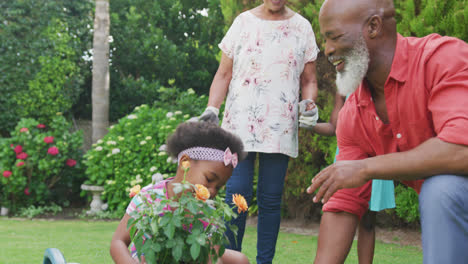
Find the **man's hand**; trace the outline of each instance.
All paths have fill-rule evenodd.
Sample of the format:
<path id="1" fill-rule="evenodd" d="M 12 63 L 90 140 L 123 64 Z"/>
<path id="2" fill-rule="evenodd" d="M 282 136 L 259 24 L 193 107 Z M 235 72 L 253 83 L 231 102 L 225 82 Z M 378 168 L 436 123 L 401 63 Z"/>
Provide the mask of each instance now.
<path id="1" fill-rule="evenodd" d="M 307 188 L 307 193 L 312 194 L 315 190 L 319 189 L 319 190 L 312 200 L 316 203 L 320 201 L 325 204 L 337 190 L 345 188 L 354 188 L 362 186 L 368 181 L 366 178 L 366 166 L 363 160 L 355 160 L 351 161 L 337 161 L 336 163 L 329 166 L 316 175 L 312 180 L 312 184 Z"/>
<path id="2" fill-rule="evenodd" d="M 208 106 L 202 114 L 198 119 L 200 121 L 213 122 L 211 123 L 219 124 L 219 119 L 218 117 L 219 113 L 219 109 L 215 107 L 211 106 Z"/>
<path id="3" fill-rule="evenodd" d="M 318 117 L 319 119 L 318 109 L 313 100 L 309 99 L 304 99 L 306 100 L 302 100 L 299 104 L 299 127 L 308 129 L 312 129 L 317 123 Z"/>

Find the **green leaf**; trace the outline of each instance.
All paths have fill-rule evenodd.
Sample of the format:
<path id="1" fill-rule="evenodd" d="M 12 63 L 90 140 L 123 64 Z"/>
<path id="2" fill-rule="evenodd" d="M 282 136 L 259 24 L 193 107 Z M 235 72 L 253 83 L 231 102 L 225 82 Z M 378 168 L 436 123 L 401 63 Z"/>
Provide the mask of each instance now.
<path id="1" fill-rule="evenodd" d="M 225 250 L 225 246 L 224 245 L 220 245 L 218 251 L 218 255 L 221 256 L 224 254 Z"/>
<path id="2" fill-rule="evenodd" d="M 200 251 L 200 245 L 195 243 L 196 244 L 192 244 L 190 250 L 191 255 L 193 260 L 196 260 L 199 255 Z"/>
<path id="3" fill-rule="evenodd" d="M 183 248 L 184 244 L 182 243 L 178 243 L 175 245 L 176 246 L 172 248 L 172 252 L 173 256 L 177 262 L 178 261 L 181 259 L 182 255 Z"/>
<path id="4" fill-rule="evenodd" d="M 160 244 L 156 243 L 154 243 L 152 247 L 152 249 L 156 252 L 160 252 L 161 250 L 162 249 Z"/>
<path id="5" fill-rule="evenodd" d="M 157 220 L 156 222 L 154 218 L 153 220 L 150 225 L 151 225 L 152 235 L 156 235 L 158 233 L 158 229 Z"/>
<path id="6" fill-rule="evenodd" d="M 173 223 L 171 222 L 164 230 L 164 232 L 169 239 L 172 239 L 174 237 L 175 227 Z"/>

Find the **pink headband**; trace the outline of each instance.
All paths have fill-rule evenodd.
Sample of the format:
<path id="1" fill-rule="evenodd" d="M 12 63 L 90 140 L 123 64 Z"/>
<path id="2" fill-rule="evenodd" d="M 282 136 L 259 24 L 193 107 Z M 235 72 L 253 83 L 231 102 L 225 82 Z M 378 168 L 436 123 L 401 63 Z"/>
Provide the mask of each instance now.
<path id="1" fill-rule="evenodd" d="M 225 166 L 232 164 L 234 169 L 237 165 L 238 161 L 238 157 L 237 153 L 232 154 L 231 150 L 228 148 L 224 151 L 212 148 L 202 147 L 193 147 L 180 152 L 178 155 L 178 161 L 180 164 L 180 159 L 184 154 L 188 155 L 191 159 L 198 160 L 221 161 L 223 161 Z"/>

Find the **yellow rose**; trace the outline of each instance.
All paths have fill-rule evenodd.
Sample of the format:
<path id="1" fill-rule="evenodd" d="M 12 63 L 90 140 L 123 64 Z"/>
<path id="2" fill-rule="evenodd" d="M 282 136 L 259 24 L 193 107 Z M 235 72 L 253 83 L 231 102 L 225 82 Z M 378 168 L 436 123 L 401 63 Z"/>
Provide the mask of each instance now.
<path id="1" fill-rule="evenodd" d="M 129 193 L 130 198 L 132 198 L 140 192 L 141 188 L 140 184 L 135 186 L 130 189 L 130 195 Z"/>
<path id="2" fill-rule="evenodd" d="M 187 160 L 183 161 L 182 160 L 181 165 L 182 169 L 186 171 L 187 170 L 190 168 L 190 162 Z"/>
<path id="3" fill-rule="evenodd" d="M 199 184 L 196 184 L 195 186 L 196 198 L 199 200 L 205 201 L 210 198 L 210 193 L 208 189 L 203 185 Z"/>
<path id="4" fill-rule="evenodd" d="M 248 206 L 246 201 L 244 197 L 242 195 L 238 194 L 233 194 L 233 202 L 238 208 L 238 213 L 245 212 L 248 210 Z"/>

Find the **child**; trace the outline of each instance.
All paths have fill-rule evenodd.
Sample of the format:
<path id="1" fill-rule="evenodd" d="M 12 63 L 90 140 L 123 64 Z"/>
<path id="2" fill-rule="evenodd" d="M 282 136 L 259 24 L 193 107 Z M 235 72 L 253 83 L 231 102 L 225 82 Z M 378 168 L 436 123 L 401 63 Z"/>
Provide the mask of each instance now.
<path id="1" fill-rule="evenodd" d="M 219 189 L 225 185 L 238 161 L 242 160 L 245 156 L 241 140 L 234 135 L 226 131 L 214 124 L 207 122 L 187 122 L 178 126 L 174 134 L 167 139 L 167 152 L 172 156 L 178 158 L 179 165 L 175 177 L 164 180 L 155 184 L 144 187 L 141 192 L 144 193 L 150 190 L 170 198 L 174 196 L 173 184 L 182 182 L 184 175 L 184 171 L 181 164 L 185 165 L 189 164 L 190 168 L 187 173 L 186 180 L 191 183 L 204 185 L 210 191 L 210 197 L 216 196 Z M 131 202 L 126 211 L 112 239 L 110 250 L 111 255 L 115 263 L 139 263 L 135 248 L 132 243 L 131 253 L 129 252 L 128 247 L 131 241 L 127 223 L 130 217 L 131 211 L 137 210 L 137 204 L 141 203 L 141 199 L 136 196 Z M 247 257 L 242 253 L 230 250 L 226 250 L 218 263 L 230 264 L 228 263 L 238 264 L 249 263 Z M 141 263 L 145 263 L 143 256 Z M 227 154 L 230 150 L 231 155 Z"/>
<path id="2" fill-rule="evenodd" d="M 372 185 L 372 191 L 369 210 L 362 218 L 359 223 L 358 234 L 358 259 L 360 264 L 372 263 L 373 261 L 375 242 L 375 229 L 376 213 L 385 209 L 395 208 L 394 190 L 393 181 L 385 180 L 373 180 Z M 335 98 L 335 104 L 328 123 L 314 123 L 307 120 L 306 116 L 301 116 L 299 120 L 300 122 L 300 127 L 306 128 L 322 136 L 334 136 L 338 119 L 338 114 L 345 102 L 346 97 L 336 93 Z M 337 156 L 339 151 L 337 146 L 336 154 Z"/>

